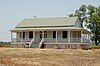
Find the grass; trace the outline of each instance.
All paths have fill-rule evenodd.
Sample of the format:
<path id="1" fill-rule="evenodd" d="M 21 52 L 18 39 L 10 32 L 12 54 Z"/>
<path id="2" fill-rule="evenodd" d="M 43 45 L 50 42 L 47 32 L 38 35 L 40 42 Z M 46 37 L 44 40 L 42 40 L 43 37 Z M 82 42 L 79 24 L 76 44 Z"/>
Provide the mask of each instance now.
<path id="1" fill-rule="evenodd" d="M 94 50 L 82 50 L 80 49 L 76 50 L 60 49 L 41 49 L 25 48 L 0 48 L 0 66 L 100 66 L 100 50 L 92 49 Z"/>

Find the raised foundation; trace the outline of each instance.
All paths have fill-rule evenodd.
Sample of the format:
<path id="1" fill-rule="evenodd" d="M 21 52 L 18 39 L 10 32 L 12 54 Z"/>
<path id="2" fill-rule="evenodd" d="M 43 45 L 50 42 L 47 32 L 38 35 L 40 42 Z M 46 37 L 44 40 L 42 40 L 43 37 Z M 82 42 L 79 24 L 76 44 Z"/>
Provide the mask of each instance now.
<path id="1" fill-rule="evenodd" d="M 81 49 L 83 47 L 79 44 L 45 44 L 45 47 L 43 48 L 51 48 L 64 49 Z"/>
<path id="2" fill-rule="evenodd" d="M 42 47 L 40 48 L 49 48 L 62 49 L 90 49 L 91 48 L 89 44 L 42 44 Z M 25 44 L 11 44 L 11 47 L 14 48 L 29 48 L 29 45 Z"/>
<path id="3" fill-rule="evenodd" d="M 14 48 L 24 48 L 25 45 L 23 44 L 11 44 L 11 47 Z"/>

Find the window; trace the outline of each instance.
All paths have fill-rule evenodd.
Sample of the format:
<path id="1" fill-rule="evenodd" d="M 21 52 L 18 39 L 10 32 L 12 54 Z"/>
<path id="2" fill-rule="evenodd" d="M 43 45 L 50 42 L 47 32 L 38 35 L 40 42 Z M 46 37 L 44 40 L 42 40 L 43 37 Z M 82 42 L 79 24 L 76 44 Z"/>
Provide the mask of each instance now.
<path id="1" fill-rule="evenodd" d="M 47 31 L 44 31 L 44 38 L 47 38 Z M 42 40 L 42 31 L 40 31 L 40 37 Z"/>
<path id="2" fill-rule="evenodd" d="M 63 36 L 61 37 L 66 38 L 67 38 L 67 31 L 63 31 Z"/>
<path id="3" fill-rule="evenodd" d="M 30 39 L 33 38 L 33 31 L 30 31 L 29 33 L 29 37 Z"/>
<path id="4" fill-rule="evenodd" d="M 23 40 L 25 37 L 25 32 L 23 32 Z"/>
<path id="5" fill-rule="evenodd" d="M 42 31 L 40 31 L 40 39 L 42 39 Z"/>
<path id="6" fill-rule="evenodd" d="M 56 31 L 53 31 L 53 38 L 56 38 Z"/>
<path id="7" fill-rule="evenodd" d="M 44 38 L 47 38 L 47 31 L 44 31 Z"/>

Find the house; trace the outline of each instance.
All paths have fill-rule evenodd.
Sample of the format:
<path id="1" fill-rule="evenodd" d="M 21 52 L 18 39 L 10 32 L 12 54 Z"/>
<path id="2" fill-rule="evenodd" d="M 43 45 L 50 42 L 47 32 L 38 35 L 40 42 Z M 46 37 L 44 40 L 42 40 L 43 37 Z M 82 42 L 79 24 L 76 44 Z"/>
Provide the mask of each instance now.
<path id="1" fill-rule="evenodd" d="M 80 23 L 78 18 L 76 17 L 57 17 L 53 18 L 27 18 L 20 22 L 16 27 L 9 31 L 11 31 L 11 43 L 12 47 L 26 47 L 26 46 L 30 48 L 68 48 L 66 49 L 73 48 L 81 48 L 82 45 L 89 45 L 90 43 L 90 38 L 89 38 L 91 33 L 85 29 L 83 28 L 81 28 L 81 23 Z"/>

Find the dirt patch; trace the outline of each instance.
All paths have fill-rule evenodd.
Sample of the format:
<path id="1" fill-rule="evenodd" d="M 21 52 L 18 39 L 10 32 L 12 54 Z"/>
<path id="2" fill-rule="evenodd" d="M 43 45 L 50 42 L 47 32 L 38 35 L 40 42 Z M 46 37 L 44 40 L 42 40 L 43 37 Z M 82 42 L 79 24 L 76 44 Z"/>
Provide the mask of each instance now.
<path id="1" fill-rule="evenodd" d="M 0 66 L 100 66 L 100 50 L 82 50 L 80 49 L 76 50 L 60 49 L 41 49 L 25 48 L 0 48 Z"/>

